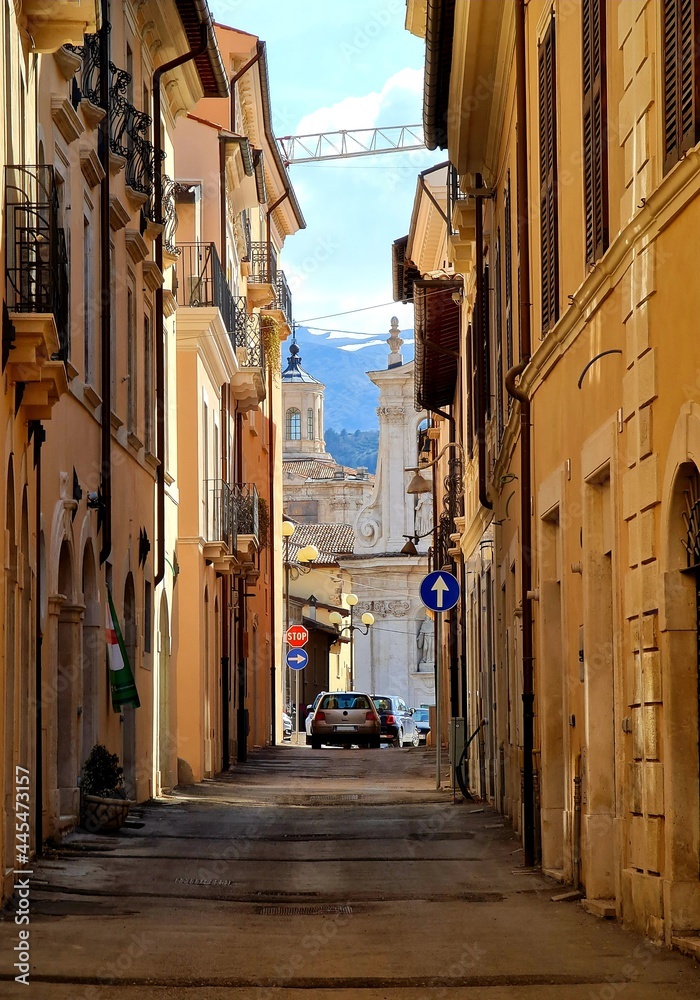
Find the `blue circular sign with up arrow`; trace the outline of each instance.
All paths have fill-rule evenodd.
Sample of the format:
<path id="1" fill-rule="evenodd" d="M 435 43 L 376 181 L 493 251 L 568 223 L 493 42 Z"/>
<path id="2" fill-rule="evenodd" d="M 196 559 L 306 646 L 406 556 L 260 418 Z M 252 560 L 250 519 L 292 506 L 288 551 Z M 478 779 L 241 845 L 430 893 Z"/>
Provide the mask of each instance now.
<path id="1" fill-rule="evenodd" d="M 437 613 L 448 611 L 457 604 L 460 594 L 460 588 L 458 580 L 453 574 L 442 570 L 433 572 L 424 577 L 420 586 L 420 597 L 423 604 L 430 610 Z"/>
<path id="2" fill-rule="evenodd" d="M 291 648 L 286 655 L 286 663 L 288 667 L 294 670 L 301 670 L 307 665 L 309 660 L 308 653 L 302 648 Z"/>

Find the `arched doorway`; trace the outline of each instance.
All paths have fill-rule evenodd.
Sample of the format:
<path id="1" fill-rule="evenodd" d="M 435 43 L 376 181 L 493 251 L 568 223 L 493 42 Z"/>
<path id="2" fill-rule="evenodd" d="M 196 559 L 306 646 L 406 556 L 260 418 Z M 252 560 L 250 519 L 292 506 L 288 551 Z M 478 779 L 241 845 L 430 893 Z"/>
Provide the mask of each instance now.
<path id="1" fill-rule="evenodd" d="M 88 541 L 84 548 L 82 566 L 82 589 L 85 608 L 82 630 L 82 647 L 81 742 L 80 757 L 81 763 L 85 760 L 96 741 L 98 729 L 97 718 L 99 695 L 100 662 L 104 662 L 104 641 L 100 618 L 100 610 L 95 559 L 92 542 Z"/>
<path id="2" fill-rule="evenodd" d="M 123 744 L 122 761 L 124 772 L 124 781 L 127 797 L 135 799 L 137 790 L 136 783 L 137 752 L 136 745 L 136 711 L 132 704 L 122 706 L 123 719 Z M 128 658 L 134 677 L 136 677 L 136 655 L 137 639 L 135 585 L 131 571 L 126 578 L 124 593 L 124 641 Z"/>
<path id="3" fill-rule="evenodd" d="M 15 823 L 14 812 L 16 717 L 17 706 L 15 697 L 17 585 L 17 549 L 15 531 L 15 487 L 13 461 L 10 457 L 7 471 L 5 532 L 6 536 L 5 609 L 5 698 L 4 713 L 5 731 L 3 747 L 4 759 L 4 788 L 5 792 L 4 813 L 5 851 L 4 865 L 5 870 L 14 868 Z"/>

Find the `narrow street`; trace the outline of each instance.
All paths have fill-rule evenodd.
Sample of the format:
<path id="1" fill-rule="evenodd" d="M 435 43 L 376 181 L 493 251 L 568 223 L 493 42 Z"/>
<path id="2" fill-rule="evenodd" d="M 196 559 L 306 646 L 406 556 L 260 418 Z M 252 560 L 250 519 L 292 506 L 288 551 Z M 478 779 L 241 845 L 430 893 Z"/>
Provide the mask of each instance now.
<path id="1" fill-rule="evenodd" d="M 217 780 L 207 781 L 138 810 L 118 836 L 91 836 L 79 831 L 35 866 L 31 887 L 31 986 L 15 984 L 11 966 L 17 930 L 9 912 L 0 923 L 1 996 L 85 1000 L 149 998 L 297 997 L 307 992 L 315 998 L 536 998 L 700 998 L 700 972 L 692 959 L 654 947 L 636 935 L 586 914 L 576 902 L 552 902 L 562 887 L 538 874 L 521 872 L 518 840 L 493 810 L 434 791 L 434 752 L 426 749 L 312 752 L 305 747 L 284 746 L 252 754 L 249 762 Z"/>

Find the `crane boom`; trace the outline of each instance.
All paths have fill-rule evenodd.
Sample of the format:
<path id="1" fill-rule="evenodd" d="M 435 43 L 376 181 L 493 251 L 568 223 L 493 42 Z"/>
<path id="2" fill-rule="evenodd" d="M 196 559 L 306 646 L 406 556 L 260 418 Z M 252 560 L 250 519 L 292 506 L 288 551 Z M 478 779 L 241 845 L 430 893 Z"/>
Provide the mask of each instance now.
<path id="1" fill-rule="evenodd" d="M 351 130 L 340 130 L 315 134 L 281 137 L 277 139 L 285 165 L 343 158 L 348 158 L 394 152 L 416 150 L 425 148 L 422 125 L 411 125 Z"/>

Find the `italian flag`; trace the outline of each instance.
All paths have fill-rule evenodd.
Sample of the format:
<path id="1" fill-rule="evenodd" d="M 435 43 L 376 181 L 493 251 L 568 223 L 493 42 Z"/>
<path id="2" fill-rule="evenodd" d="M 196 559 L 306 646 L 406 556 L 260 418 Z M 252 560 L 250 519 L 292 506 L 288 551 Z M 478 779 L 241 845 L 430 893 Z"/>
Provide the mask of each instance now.
<path id="1" fill-rule="evenodd" d="M 121 630 L 115 610 L 111 591 L 108 586 L 107 591 L 108 603 L 107 607 L 106 636 L 109 672 L 113 710 L 120 713 L 122 706 L 130 704 L 135 708 L 141 707 Z"/>

